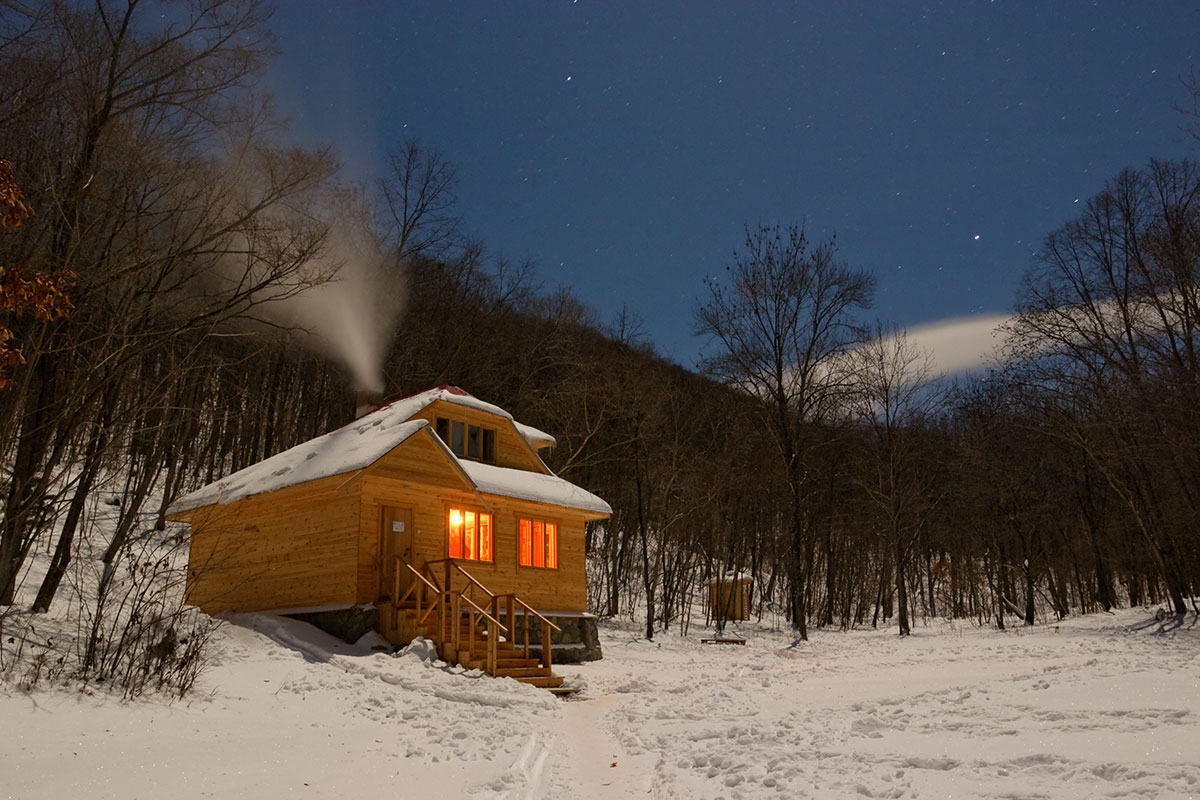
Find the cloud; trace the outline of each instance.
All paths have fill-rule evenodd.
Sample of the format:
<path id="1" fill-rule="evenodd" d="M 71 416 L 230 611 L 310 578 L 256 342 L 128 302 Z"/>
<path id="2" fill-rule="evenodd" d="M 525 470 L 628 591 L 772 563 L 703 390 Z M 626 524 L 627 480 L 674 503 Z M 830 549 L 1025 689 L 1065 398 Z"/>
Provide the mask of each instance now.
<path id="1" fill-rule="evenodd" d="M 947 374 L 953 374 L 982 368 L 996 349 L 1003 341 L 1003 336 L 997 327 L 1011 320 L 1011 315 L 1006 313 L 992 313 L 970 316 L 948 318 L 907 328 L 907 340 L 927 350 L 933 355 L 935 371 Z"/>

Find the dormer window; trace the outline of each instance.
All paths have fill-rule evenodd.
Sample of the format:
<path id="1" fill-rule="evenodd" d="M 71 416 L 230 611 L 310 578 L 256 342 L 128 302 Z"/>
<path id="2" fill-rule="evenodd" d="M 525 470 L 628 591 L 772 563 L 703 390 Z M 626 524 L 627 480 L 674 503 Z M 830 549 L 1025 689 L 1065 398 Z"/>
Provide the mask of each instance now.
<path id="1" fill-rule="evenodd" d="M 435 426 L 437 434 L 456 456 L 491 463 L 495 463 L 495 430 L 437 416 Z"/>

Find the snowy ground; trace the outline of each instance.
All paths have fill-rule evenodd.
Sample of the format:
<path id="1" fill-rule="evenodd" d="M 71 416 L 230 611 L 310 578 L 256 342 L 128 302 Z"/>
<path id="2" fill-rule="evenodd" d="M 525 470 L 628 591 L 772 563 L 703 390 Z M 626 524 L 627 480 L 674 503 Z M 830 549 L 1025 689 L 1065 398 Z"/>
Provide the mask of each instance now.
<path id="1" fill-rule="evenodd" d="M 1200 798 L 1200 624 L 1194 615 L 1155 622 L 1150 611 L 1135 610 L 1003 633 L 947 624 L 901 640 L 884 632 L 814 632 L 810 642 L 790 649 L 787 635 L 746 627 L 747 647 L 700 645 L 697 630 L 687 640 L 664 632 L 651 644 L 621 625 L 602 628 L 605 661 L 558 670 L 588 683 L 577 699 L 560 702 L 541 690 L 436 666 L 416 653 L 396 657 L 338 643 L 305 625 L 266 616 L 244 616 L 217 633 L 216 660 L 194 697 L 170 704 L 158 697 L 123 703 L 97 691 L 0 689 L 0 797 L 23 798 L 343 798 L 349 796 L 511 798 L 744 798 L 771 797 Z"/>

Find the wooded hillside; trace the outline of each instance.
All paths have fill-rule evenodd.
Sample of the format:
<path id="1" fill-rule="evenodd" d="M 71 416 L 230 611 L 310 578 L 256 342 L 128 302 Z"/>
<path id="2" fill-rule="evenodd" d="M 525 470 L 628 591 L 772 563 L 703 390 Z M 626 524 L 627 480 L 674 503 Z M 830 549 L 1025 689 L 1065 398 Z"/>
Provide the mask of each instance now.
<path id="1" fill-rule="evenodd" d="M 339 358 L 292 300 L 349 276 L 345 264 L 368 251 L 374 281 L 405 301 L 402 315 L 381 312 L 383 389 L 388 397 L 453 383 L 558 437 L 549 466 L 609 501 L 615 515 L 589 530 L 590 607 L 602 615 L 648 608 L 647 630 L 685 623 L 705 581 L 728 572 L 753 578 L 754 613 L 774 608 L 804 635 L 808 625 L 852 627 L 894 620 L 905 634 L 915 617 L 952 616 L 985 624 L 1159 602 L 1180 613 L 1200 590 L 1200 172 L 1192 162 L 1159 162 L 1118 175 L 1073 221 L 1050 234 L 1028 271 L 996 370 L 952 386 L 938 379 L 901 331 L 871 322 L 872 278 L 840 260 L 835 248 L 787 227 L 752 228 L 722 281 L 697 288 L 696 326 L 715 343 L 702 375 L 660 358 L 632 319 L 601 320 L 567 290 L 540 286 L 533 266 L 508 263 L 465 234 L 471 223 L 456 216 L 454 167 L 432 144 L 398 140 L 386 170 L 371 187 L 339 184 L 336 152 L 296 149 L 274 117 L 259 78 L 272 49 L 265 10 L 255 1 L 220 0 L 164 22 L 141 4 L 6 6 L 0 50 L 0 150 L 31 214 L 0 233 L 5 295 L 3 323 L 17 349 L 0 400 L 3 517 L 0 521 L 0 606 L 10 604 L 33 551 L 53 554 L 36 606 L 50 608 L 101 492 L 119 506 L 119 524 L 102 547 L 104 564 L 118 564 L 174 497 L 349 421 L 362 374 Z M 66 293 L 54 314 L 29 311 L 19 281 L 40 277 Z M 336 242 L 347 227 L 368 236 L 371 247 L 347 253 Z"/>

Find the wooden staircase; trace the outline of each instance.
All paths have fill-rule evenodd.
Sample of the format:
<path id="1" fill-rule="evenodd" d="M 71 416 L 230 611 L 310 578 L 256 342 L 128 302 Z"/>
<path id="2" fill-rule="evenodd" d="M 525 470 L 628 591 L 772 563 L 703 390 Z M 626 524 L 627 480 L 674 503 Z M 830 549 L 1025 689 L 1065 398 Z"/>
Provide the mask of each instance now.
<path id="1" fill-rule="evenodd" d="M 408 640 L 420 636 L 431 639 L 443 660 L 472 669 L 478 669 L 498 678 L 508 677 L 530 685 L 546 689 L 559 696 L 573 696 L 579 689 L 563 686 L 564 679 L 552 672 L 551 631 L 560 629 L 514 594 L 498 595 L 491 592 L 456 563 L 448 559 L 428 563 L 422 571 L 397 556 L 396 585 L 392 596 L 401 598 L 391 609 L 390 633 L 399 640 Z M 530 648 L 528 635 L 529 625 L 538 620 L 542 627 L 541 648 Z M 517 641 L 513 633 L 518 612 L 525 620 L 523 641 Z M 402 569 L 413 578 L 410 587 L 402 595 L 399 586 Z M 435 575 L 433 565 L 444 565 L 443 575 Z"/>

